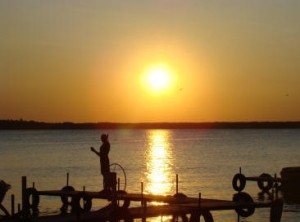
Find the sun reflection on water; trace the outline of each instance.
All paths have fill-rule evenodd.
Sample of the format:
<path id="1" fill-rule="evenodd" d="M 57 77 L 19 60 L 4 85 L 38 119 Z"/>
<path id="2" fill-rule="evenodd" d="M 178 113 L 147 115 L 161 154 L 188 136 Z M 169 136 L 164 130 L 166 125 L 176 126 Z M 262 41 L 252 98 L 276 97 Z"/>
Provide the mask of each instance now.
<path id="1" fill-rule="evenodd" d="M 174 190 L 173 185 L 174 178 L 173 165 L 173 157 L 170 140 L 170 132 L 165 130 L 154 130 L 149 132 L 148 137 L 148 144 L 146 154 L 146 175 L 145 192 L 153 194 L 160 194 L 164 195 L 169 194 Z"/>

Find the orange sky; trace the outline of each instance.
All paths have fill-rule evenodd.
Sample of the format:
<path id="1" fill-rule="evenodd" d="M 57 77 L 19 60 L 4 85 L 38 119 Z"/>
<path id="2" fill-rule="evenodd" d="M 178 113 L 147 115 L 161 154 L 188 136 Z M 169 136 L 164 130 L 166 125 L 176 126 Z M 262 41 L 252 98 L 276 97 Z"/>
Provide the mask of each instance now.
<path id="1" fill-rule="evenodd" d="M 300 12 L 300 2 L 291 0 L 253 1 L 232 0 L 222 1 L 194 1 L 164 0 L 142 1 L 138 0 L 118 1 L 49 1 L 20 1 L 2 0 L 0 6 L 0 119 L 21 119 L 54 122 L 68 121 L 81 122 L 162 122 L 243 121 L 300 121 Z M 174 81 L 169 89 L 154 93 L 141 81 L 145 69 L 164 63 L 170 70 L 170 74 Z"/>

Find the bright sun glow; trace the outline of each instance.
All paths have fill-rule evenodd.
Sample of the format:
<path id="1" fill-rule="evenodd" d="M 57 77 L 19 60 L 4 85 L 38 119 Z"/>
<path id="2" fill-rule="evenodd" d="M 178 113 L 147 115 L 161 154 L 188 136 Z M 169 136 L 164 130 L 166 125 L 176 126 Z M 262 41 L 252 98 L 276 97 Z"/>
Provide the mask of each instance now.
<path id="1" fill-rule="evenodd" d="M 144 74 L 143 80 L 143 84 L 145 88 L 151 92 L 155 93 L 168 91 L 171 88 L 174 75 L 169 68 L 165 65 L 158 65 L 147 68 Z"/>
<path id="2" fill-rule="evenodd" d="M 148 77 L 148 81 L 151 87 L 155 89 L 161 89 L 167 87 L 170 81 L 169 73 L 165 70 L 161 68 L 156 68 L 154 69 L 149 71 Z"/>

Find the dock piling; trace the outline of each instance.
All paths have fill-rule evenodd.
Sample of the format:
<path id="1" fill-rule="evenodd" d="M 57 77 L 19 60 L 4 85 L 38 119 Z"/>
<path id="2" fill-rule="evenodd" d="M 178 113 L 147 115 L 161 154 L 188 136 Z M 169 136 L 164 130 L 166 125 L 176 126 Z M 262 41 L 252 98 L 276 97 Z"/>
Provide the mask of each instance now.
<path id="1" fill-rule="evenodd" d="M 67 173 L 67 186 L 69 186 L 69 173 Z"/>
<path id="2" fill-rule="evenodd" d="M 15 197 L 13 193 L 11 196 L 11 216 L 14 216 L 15 214 Z"/>
<path id="3" fill-rule="evenodd" d="M 143 182 L 141 182 L 141 204 L 143 207 L 144 201 L 144 197 L 143 192 L 144 194 L 144 189 Z"/>
<path id="4" fill-rule="evenodd" d="M 279 198 L 274 200 L 273 199 L 270 211 L 270 222 L 279 222 L 281 221 L 283 206 L 283 199 Z"/>
<path id="5" fill-rule="evenodd" d="M 198 206 L 200 210 L 201 207 L 201 192 L 199 192 Z"/>
<path id="6" fill-rule="evenodd" d="M 28 209 L 28 207 L 26 201 L 26 194 L 27 184 L 27 180 L 26 176 L 22 176 L 22 210 L 24 211 Z"/>
<path id="7" fill-rule="evenodd" d="M 178 195 L 178 174 L 176 174 L 176 195 Z"/>

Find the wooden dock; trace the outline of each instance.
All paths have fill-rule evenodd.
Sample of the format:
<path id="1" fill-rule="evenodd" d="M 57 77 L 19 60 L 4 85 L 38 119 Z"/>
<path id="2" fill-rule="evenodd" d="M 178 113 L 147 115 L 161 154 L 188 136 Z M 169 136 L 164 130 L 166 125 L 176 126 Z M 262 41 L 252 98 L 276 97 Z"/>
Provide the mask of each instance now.
<path id="1" fill-rule="evenodd" d="M 150 195 L 148 200 L 153 200 L 157 201 L 163 199 L 167 202 L 171 201 L 173 204 L 159 205 L 145 206 L 126 208 L 116 206 L 111 204 L 99 210 L 88 212 L 82 211 L 74 213 L 51 216 L 37 217 L 33 218 L 33 222 L 76 222 L 80 221 L 84 222 L 105 221 L 115 221 L 122 220 L 131 222 L 135 219 L 144 219 L 152 217 L 165 216 L 171 215 L 173 218 L 180 217 L 183 222 L 194 222 L 199 221 L 200 217 L 204 219 L 205 222 L 213 222 L 214 220 L 211 211 L 245 209 L 252 208 L 250 209 L 271 207 L 270 217 L 272 222 L 279 222 L 280 220 L 272 218 L 272 210 L 278 212 L 278 201 L 282 200 L 277 200 L 273 202 L 255 203 L 233 202 L 233 201 L 210 199 L 203 199 L 199 202 L 198 198 L 187 198 L 186 203 L 174 204 L 174 199 L 169 197 L 164 198 L 163 196 Z M 139 194 L 122 195 L 122 199 L 129 199 L 133 196 L 136 201 L 142 201 Z M 190 199 L 193 203 L 188 203 Z"/>
<path id="2" fill-rule="evenodd" d="M 122 220 L 126 222 L 131 222 L 135 219 L 141 219 L 145 221 L 147 217 L 170 216 L 175 220 L 179 218 L 184 222 L 199 222 L 200 218 L 203 218 L 205 222 L 214 222 L 211 211 L 233 210 L 237 213 L 238 217 L 246 217 L 250 216 L 254 213 L 256 208 L 270 208 L 270 222 L 280 222 L 283 205 L 282 199 L 275 199 L 268 201 L 258 202 L 254 201 L 250 195 L 244 192 L 239 192 L 233 195 L 233 199 L 229 200 L 209 199 L 201 197 L 201 193 L 198 194 L 198 198 L 190 197 L 176 191 L 176 195 L 163 195 L 145 194 L 143 191 L 143 184 L 142 184 L 140 193 L 128 193 L 124 191 L 115 189 L 109 192 L 103 192 L 81 191 L 77 191 L 72 187 L 68 185 L 59 190 L 47 190 L 39 191 L 33 187 L 27 188 L 26 181 L 26 177 L 22 177 L 22 210 L 16 215 L 12 215 L 9 221 L 20 221 L 29 219 L 33 222 L 92 222 L 117 221 Z M 62 202 L 61 210 L 61 214 L 57 215 L 40 216 L 38 211 L 40 200 L 40 196 L 54 196 L 60 198 Z M 108 205 L 98 210 L 92 210 L 92 203 L 94 199 L 101 199 L 110 201 Z M 135 204 L 135 207 L 130 207 L 131 202 L 137 202 L 141 205 Z"/>
<path id="3" fill-rule="evenodd" d="M 236 194 L 233 200 L 225 200 L 211 199 L 201 198 L 201 194 L 198 198 L 188 197 L 180 193 L 172 196 L 170 195 L 158 195 L 138 193 L 127 193 L 123 191 L 118 191 L 110 193 L 106 193 L 85 191 L 71 191 L 59 190 L 37 191 L 33 193 L 31 188 L 30 194 L 27 195 L 36 195 L 26 199 L 32 199 L 32 202 L 38 196 L 53 196 L 70 198 L 69 203 L 76 210 L 72 213 L 53 216 L 35 217 L 33 221 L 38 222 L 47 222 L 56 221 L 61 222 L 84 221 L 119 221 L 117 220 L 132 221 L 135 219 L 143 219 L 153 217 L 168 215 L 175 217 L 180 217 L 185 222 L 194 222 L 199 221 L 199 217 L 203 217 L 205 222 L 213 222 L 214 220 L 211 211 L 229 210 L 233 210 L 243 217 L 247 217 L 253 214 L 256 208 L 272 208 L 274 201 L 254 202 L 248 194 L 241 192 Z M 97 211 L 90 211 L 91 207 L 91 203 L 93 199 L 105 199 L 111 201 L 111 204 Z M 81 200 L 88 201 L 89 208 L 85 208 L 85 206 L 80 206 L 79 201 Z M 140 207 L 129 207 L 132 201 L 141 203 Z M 151 202 L 160 203 L 164 205 L 150 205 Z M 33 207 L 32 203 L 27 203 L 29 207 Z M 119 204 L 119 201 L 123 201 L 123 205 Z M 278 222 L 278 220 L 271 220 L 271 222 Z M 282 205 L 281 210 L 276 209 L 276 211 L 282 211 Z"/>

